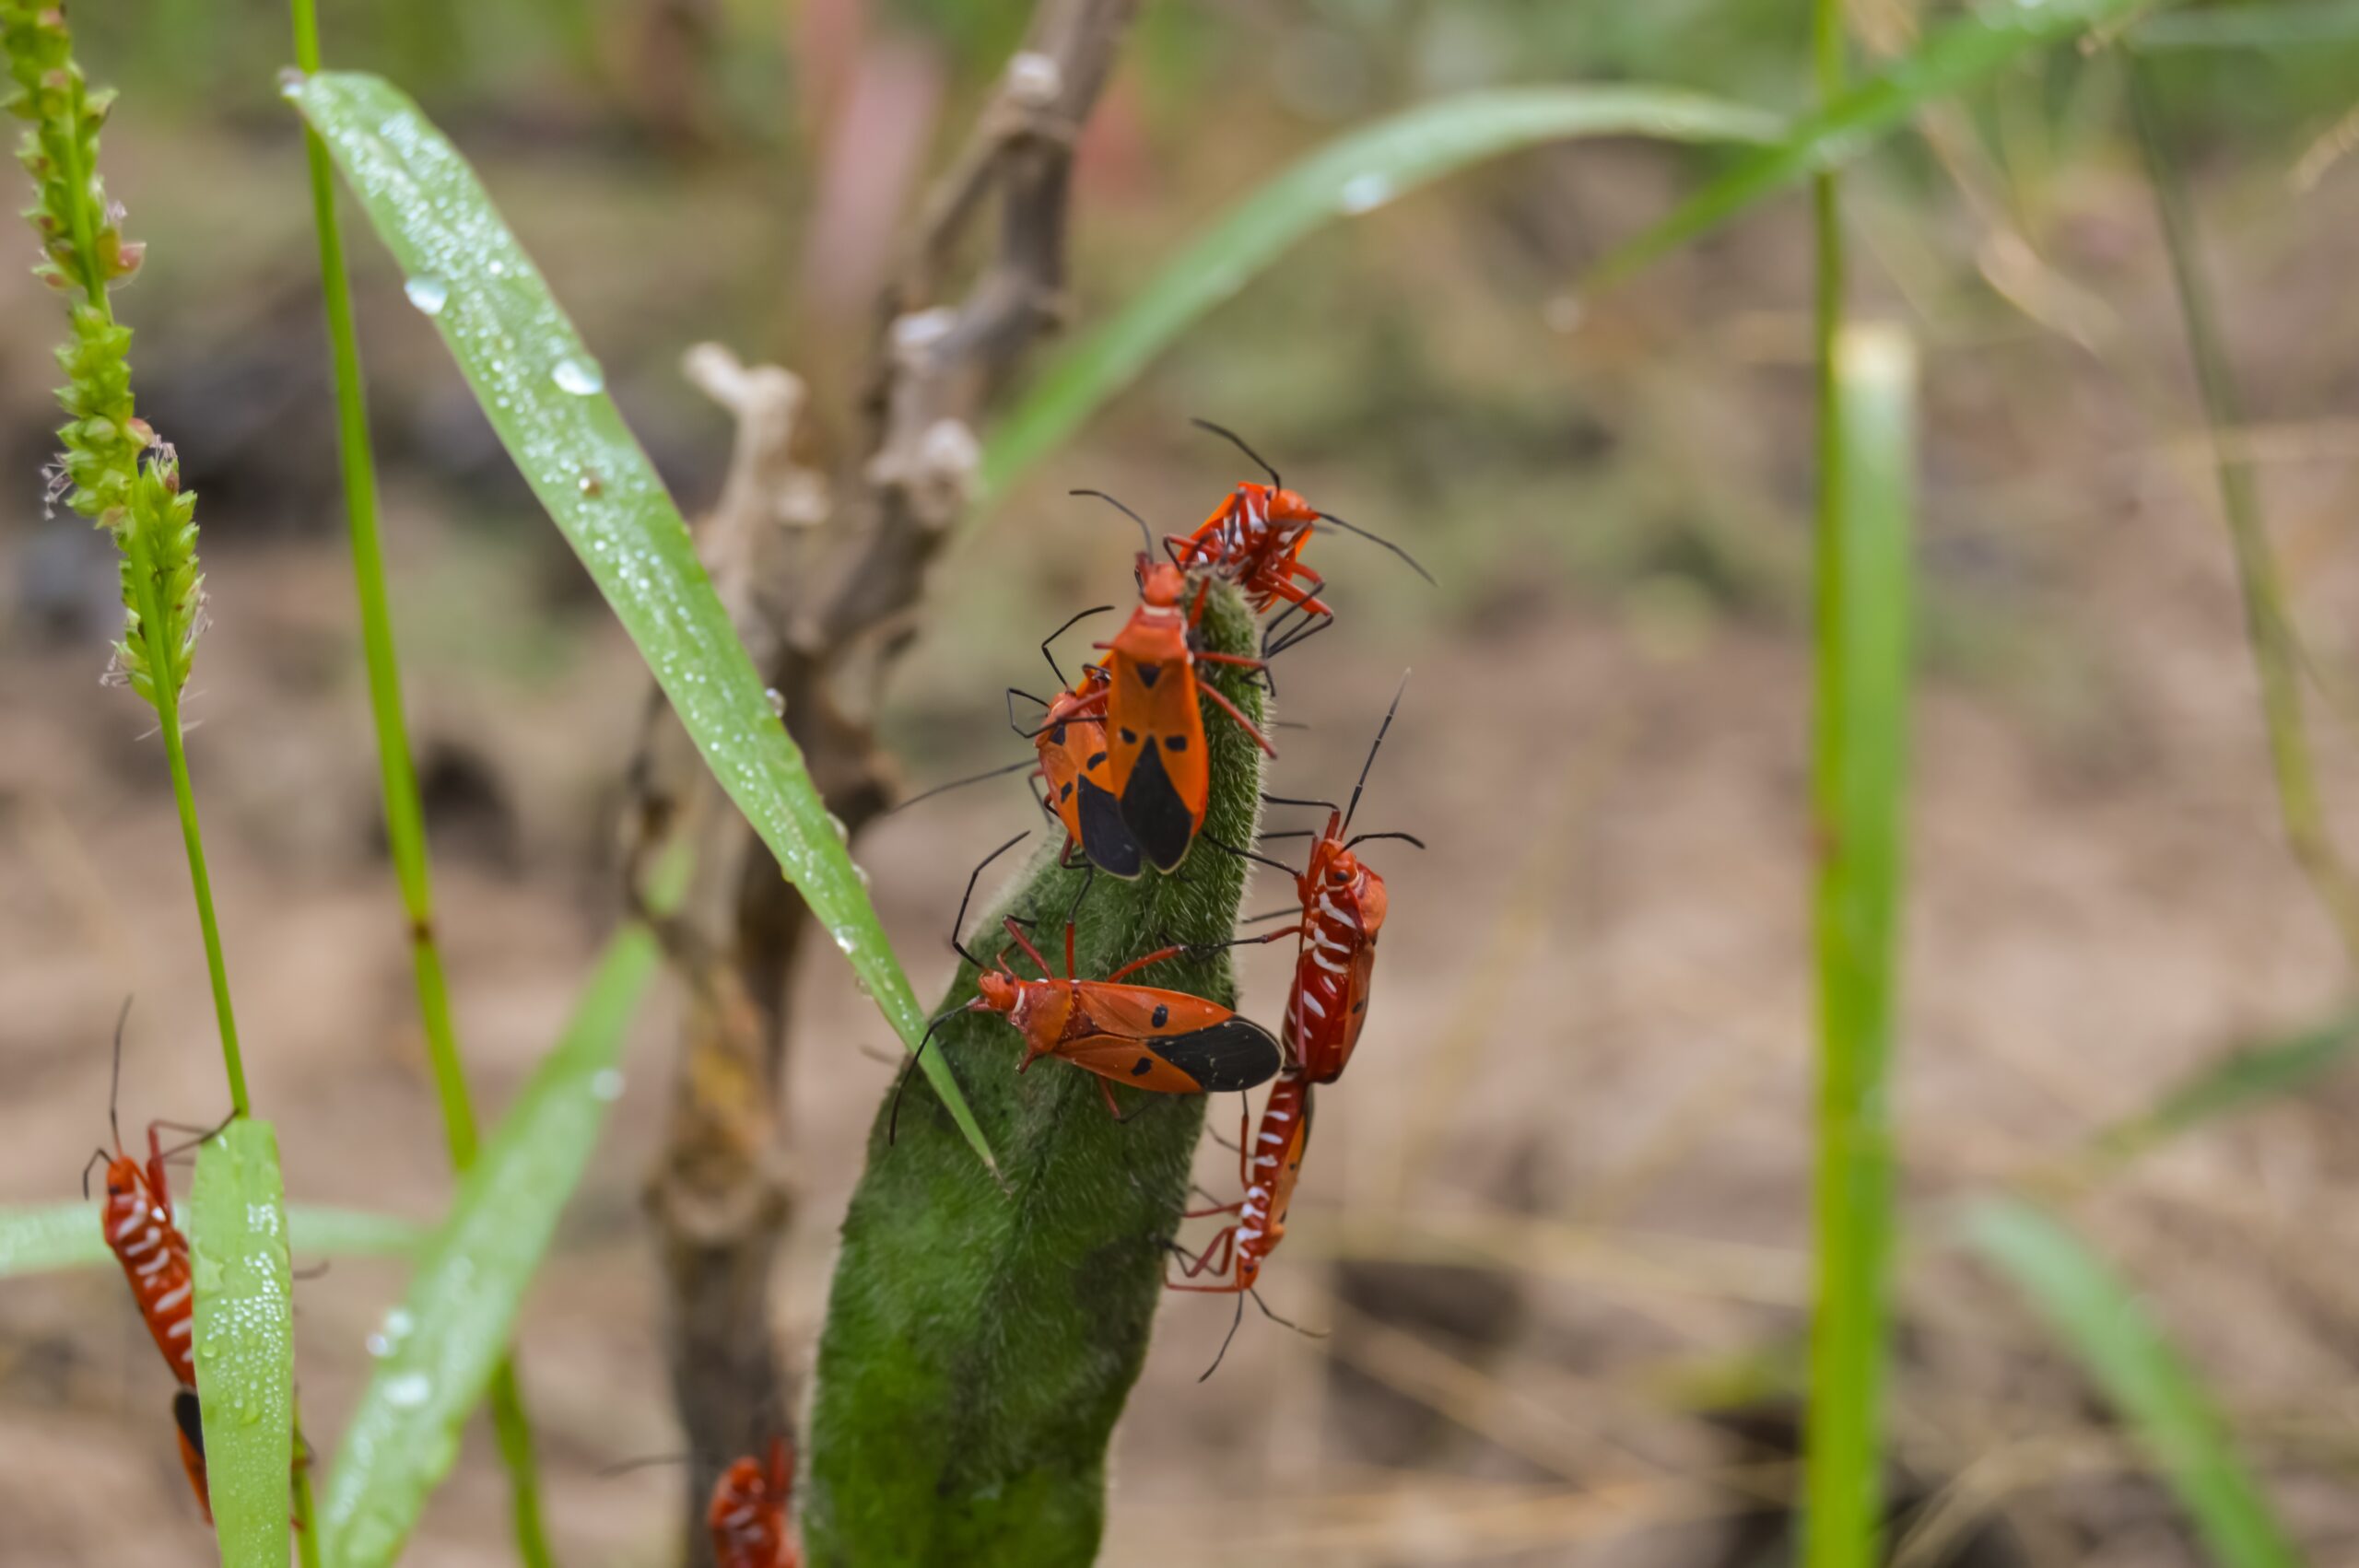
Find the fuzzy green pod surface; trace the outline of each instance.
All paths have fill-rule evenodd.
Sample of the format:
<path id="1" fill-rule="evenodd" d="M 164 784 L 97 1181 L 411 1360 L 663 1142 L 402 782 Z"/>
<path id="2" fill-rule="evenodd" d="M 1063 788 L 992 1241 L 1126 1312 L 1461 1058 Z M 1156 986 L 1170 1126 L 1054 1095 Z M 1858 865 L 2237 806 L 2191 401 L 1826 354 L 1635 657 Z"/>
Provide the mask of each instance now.
<path id="1" fill-rule="evenodd" d="M 1052 1568 L 1092 1561 L 1104 1527 L 1107 1444 L 1143 1361 L 1205 1111 L 1204 1097 L 1117 1093 L 1129 1120 L 1109 1117 L 1094 1075 L 1053 1059 L 1016 1074 L 1023 1042 L 1002 1016 L 968 1012 L 947 1021 L 935 1035 L 1001 1159 L 1004 1191 L 980 1168 L 922 1077 L 911 1080 L 891 1143 L 882 1106 L 870 1135 L 865 1175 L 852 1199 L 819 1350 L 802 1523 L 812 1568 L 950 1563 Z M 1077 976 L 1096 978 L 1161 945 L 1224 942 L 1234 934 L 1247 863 L 1201 839 L 1177 876 L 1096 877 L 1077 917 Z M 1055 832 L 1005 894 L 969 923 L 968 947 L 986 961 L 1006 945 L 1000 920 L 1010 913 L 1039 921 L 1039 947 L 1061 967 L 1062 919 L 1085 872 L 1060 868 Z M 1203 704 L 1213 787 L 1204 837 L 1243 848 L 1256 830 L 1262 757 L 1250 740 L 1210 702 Z M 1234 977 L 1226 953 L 1180 955 L 1136 974 L 1133 981 L 1236 1004 Z M 1201 628 L 1207 649 L 1250 653 L 1254 622 L 1232 590 L 1212 594 Z M 1198 672 L 1260 723 L 1263 695 L 1243 671 L 1199 665 Z M 977 969 L 962 963 L 938 1012 L 976 996 Z M 1228 1315 L 1204 1314 L 1207 1354 Z"/>

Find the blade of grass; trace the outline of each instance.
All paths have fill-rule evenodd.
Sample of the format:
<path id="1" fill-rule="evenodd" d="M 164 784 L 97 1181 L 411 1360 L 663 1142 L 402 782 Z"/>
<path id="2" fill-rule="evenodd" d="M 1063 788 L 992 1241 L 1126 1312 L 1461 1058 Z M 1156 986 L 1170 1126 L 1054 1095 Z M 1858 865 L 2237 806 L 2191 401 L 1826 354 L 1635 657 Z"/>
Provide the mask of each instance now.
<path id="1" fill-rule="evenodd" d="M 2213 7 L 2154 18 L 2141 24 L 2130 37 L 2138 51 L 2233 48 L 2271 49 L 2344 41 L 2359 37 L 2359 0 L 2298 0 L 2291 4 L 2248 4 L 2227 7 Z"/>
<path id="2" fill-rule="evenodd" d="M 1810 1363 L 1805 1535 L 1812 1568 L 1853 1568 L 1874 1562 L 1881 1516 L 1882 1413 L 1893 1238 L 1889 1074 L 1905 823 L 1914 450 L 1913 354 L 1907 339 L 1893 327 L 1837 327 L 1839 296 L 1821 294 L 1828 417 L 1822 439 L 1825 466 L 1817 545 L 1813 824 L 1820 859 L 1814 918 L 1820 1025 L 1814 1204 L 1816 1281 Z"/>
<path id="3" fill-rule="evenodd" d="M 2020 1290 L 2120 1414 L 2189 1514 L 2213 1557 L 2227 1568 L 2291 1568 L 2302 1561 L 2239 1458 L 2215 1404 L 2141 1304 L 2135 1293 L 2067 1228 L 2039 1208 L 2007 1199 L 1978 1203 L 1964 1217 L 1967 1242 Z"/>
<path id="4" fill-rule="evenodd" d="M 1858 156 L 1927 104 L 1957 93 L 2029 52 L 2056 43 L 2154 6 L 2153 0 L 1992 0 L 1929 32 L 1919 48 L 1884 64 L 1790 126 L 1774 146 L 1746 156 L 1661 220 L 1614 249 L 1588 273 L 1583 287 L 1593 292 L 1625 280 L 1658 258 L 1722 224 L 1756 203 L 1806 175 L 1835 168 Z"/>
<path id="5" fill-rule="evenodd" d="M 2322 1024 L 2232 1053 L 2180 1082 L 2147 1110 L 2108 1128 L 2093 1141 L 2091 1153 L 2112 1164 L 2124 1162 L 2190 1129 L 2301 1089 L 2346 1060 L 2359 1044 L 2359 1010 L 2346 1010 Z"/>
<path id="6" fill-rule="evenodd" d="M 402 687 L 379 528 L 372 446 L 349 283 L 336 212 L 333 166 L 321 136 L 306 125 L 303 134 L 337 409 L 338 450 L 370 702 L 380 765 L 381 792 L 389 853 L 408 924 L 414 979 L 452 1169 L 463 1175 L 477 1154 L 477 1123 L 455 1029 L 438 934 L 422 801 L 406 732 Z M 491 1413 L 510 1481 L 512 1523 L 520 1558 L 530 1568 L 550 1568 L 553 1559 L 544 1522 L 532 1435 L 511 1354 L 494 1374 L 489 1393 Z M 320 70 L 321 53 L 314 0 L 290 0 L 297 64 L 306 73 Z"/>
<path id="7" fill-rule="evenodd" d="M 2243 427 L 2241 402 L 2201 263 L 2194 213 L 2170 147 L 2167 123 L 2148 64 L 2132 50 L 2127 77 L 2137 135 L 2147 166 L 2212 450 L 2216 475 L 2242 594 L 2247 633 L 2259 679 L 2280 813 L 2290 849 L 2336 928 L 2350 961 L 2359 965 L 2359 887 L 2354 887 L 2319 801 L 2304 713 L 2298 636 L 2288 613 L 2276 561 L 2261 510 L 2253 464 L 2228 435 Z"/>
<path id="8" fill-rule="evenodd" d="M 986 497 L 1001 496 L 1020 473 L 1055 449 L 1203 314 L 1241 290 L 1301 239 L 1332 221 L 1363 213 L 1482 159 L 1550 142 L 1586 136 L 1640 135 L 1680 141 L 1766 141 L 1777 134 L 1777 120 L 1765 112 L 1677 89 L 1632 86 L 1499 88 L 1446 98 L 1347 133 L 1262 183 L 1221 216 L 1167 263 L 1120 311 L 1051 362 L 992 433 L 985 446 L 980 482 Z"/>
<path id="9" fill-rule="evenodd" d="M 615 1065 L 632 1013 L 657 966 L 657 944 L 646 928 L 634 922 L 611 940 L 565 1031 L 461 1182 L 452 1207 L 421 1255 L 403 1300 L 405 1327 L 376 1362 L 325 1487 L 320 1522 L 335 1568 L 375 1568 L 396 1559 L 429 1494 L 455 1458 L 461 1428 L 499 1366 L 519 1305 L 544 1257 L 562 1209 L 578 1184 L 618 1087 Z"/>
<path id="10" fill-rule="evenodd" d="M 285 1568 L 290 1546 L 290 1475 L 294 1452 L 292 1311 L 288 1238 L 275 1132 L 266 1122 L 238 1118 L 200 1146 L 189 1204 L 194 1306 L 194 1348 L 203 1422 L 207 1485 L 222 1562 L 226 1568 Z"/>
<path id="11" fill-rule="evenodd" d="M 926 1020 L 878 922 L 862 877 L 698 559 L 684 521 L 604 389 L 603 373 L 465 161 L 405 96 L 376 76 L 323 72 L 288 83 L 286 94 L 322 136 L 382 240 L 407 274 L 409 297 L 431 316 L 508 451 L 608 601 L 714 773 L 849 959 L 859 980 L 910 1050 L 918 1047 Z M 921 1068 L 987 1166 L 991 1151 L 940 1055 L 926 1053 Z"/>
<path id="12" fill-rule="evenodd" d="M 109 1265 L 113 1261 L 101 1231 L 100 1202 L 87 1200 L 51 1205 L 0 1208 L 0 1279 Z M 424 1227 L 394 1216 L 334 1208 L 294 1206 L 288 1209 L 289 1245 L 310 1258 L 405 1257 L 413 1253 L 427 1235 Z"/>

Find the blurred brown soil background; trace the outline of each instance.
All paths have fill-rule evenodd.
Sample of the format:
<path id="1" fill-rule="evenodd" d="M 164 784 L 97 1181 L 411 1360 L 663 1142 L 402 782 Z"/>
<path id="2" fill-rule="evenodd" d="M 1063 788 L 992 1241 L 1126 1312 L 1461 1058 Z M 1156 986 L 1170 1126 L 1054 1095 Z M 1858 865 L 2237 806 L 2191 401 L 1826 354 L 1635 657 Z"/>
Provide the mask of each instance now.
<path id="1" fill-rule="evenodd" d="M 1563 293 L 1578 264 L 1694 177 L 1683 159 L 1629 146 L 1538 154 L 1404 203 L 1309 245 L 1053 458 L 939 574 L 889 720 L 912 789 L 1017 756 L 999 688 L 1045 679 L 1031 648 L 1069 611 L 1126 592 L 1127 532 L 1063 491 L 1112 490 L 1172 526 L 1191 524 L 1245 474 L 1183 417 L 1237 425 L 1323 506 L 1403 543 L 1442 580 L 1429 591 L 1378 550 L 1321 543 L 1341 621 L 1280 666 L 1280 790 L 1346 790 L 1386 699 L 1409 666 L 1408 691 L 1361 824 L 1426 836 L 1432 848 L 1380 846 L 1391 911 L 1375 1010 L 1350 1079 L 1325 1094 L 1270 1304 L 1320 1340 L 1248 1314 L 1225 1367 L 1196 1383 L 1227 1327 L 1229 1304 L 1173 1297 L 1117 1443 L 1107 1562 L 1705 1565 L 1784 1561 L 1782 1496 L 1807 1280 L 1806 524 L 1811 474 L 1803 236 L 1796 213 L 1762 215 L 1586 308 Z M 2241 1041 L 2313 1021 L 2344 984 L 2337 942 L 2283 847 L 2225 536 L 2197 424 L 2168 281 L 2134 161 L 2106 145 L 2048 172 L 2029 318 L 1976 275 L 2013 232 L 1972 216 L 1923 171 L 1879 167 L 1854 183 L 1864 303 L 1918 333 L 1925 365 L 1925 579 L 1898 1114 L 1907 1217 L 1895 1405 L 1903 1493 L 1964 1506 L 1922 1562 L 2141 1565 L 2199 1561 L 2166 1494 L 1998 1282 L 1942 1248 L 1948 1201 L 2069 1154 L 2095 1130 Z M 153 247 L 124 308 L 144 410 L 201 491 L 212 621 L 194 678 L 193 758 L 257 1105 L 277 1123 L 292 1193 L 428 1217 L 450 1188 L 378 821 L 311 263 L 292 133 L 276 122 L 193 127 L 137 109 L 109 134 L 109 179 Z M 412 727 L 425 774 L 460 1032 L 486 1113 L 495 1115 L 557 1029 L 615 912 L 614 811 L 645 685 L 632 652 L 535 514 L 425 324 L 356 235 Z M 20 270 L 0 274 L 0 1197 L 73 1196 L 76 1170 L 105 1129 L 108 1026 L 133 993 L 123 1115 L 206 1120 L 221 1108 L 210 1011 L 162 763 L 137 704 L 98 687 L 117 613 L 105 543 L 74 519 L 43 521 L 53 304 Z M 2348 1077 L 2146 1156 L 2071 1211 L 2145 1293 L 2236 1417 L 2255 1465 L 2318 1563 L 2359 1562 L 2359 1163 Z M 792 344 L 795 307 L 763 258 L 801 244 L 760 159 L 664 156 L 586 131 L 453 126 L 607 367 L 609 383 L 691 508 L 711 499 L 728 451 L 676 369 L 691 342 L 719 336 L 752 357 Z M 2359 426 L 2351 406 L 2359 170 L 2288 187 L 2287 153 L 2198 164 L 2235 348 L 2295 609 L 2328 682 L 2350 684 Z M 562 1560 L 606 1565 L 667 1561 L 676 1480 L 600 1470 L 673 1447 L 653 1270 L 638 1203 L 661 1123 L 673 997 L 642 1018 L 610 1132 L 521 1326 L 522 1372 Z M 12 1282 L 0 1292 L 0 1563 L 123 1567 L 208 1561 L 175 1462 L 164 1387 L 112 1271 Z M 780 1340 L 798 1367 L 816 1338 L 835 1237 L 875 1102 L 898 1059 L 848 975 L 817 954 L 804 970 L 786 1123 L 801 1206 L 781 1270 Z M 1246 115 L 1184 154 L 1110 149 L 1080 208 L 1085 322 L 1300 132 Z M 1013 778 L 880 823 L 856 848 L 921 995 L 948 972 L 943 937 L 968 867 L 1031 817 Z M 343 1260 L 299 1291 L 301 1391 L 315 1441 L 338 1432 L 395 1286 L 391 1265 Z M 411 1559 L 507 1562 L 504 1483 L 482 1432 L 431 1509 Z M 2312 704 L 2330 803 L 2347 829 L 2359 714 Z M 1274 1018 L 1285 955 L 1244 957 L 1246 1009 Z M 1235 1182 L 1234 1155 L 1207 1144 L 1200 1178 Z"/>

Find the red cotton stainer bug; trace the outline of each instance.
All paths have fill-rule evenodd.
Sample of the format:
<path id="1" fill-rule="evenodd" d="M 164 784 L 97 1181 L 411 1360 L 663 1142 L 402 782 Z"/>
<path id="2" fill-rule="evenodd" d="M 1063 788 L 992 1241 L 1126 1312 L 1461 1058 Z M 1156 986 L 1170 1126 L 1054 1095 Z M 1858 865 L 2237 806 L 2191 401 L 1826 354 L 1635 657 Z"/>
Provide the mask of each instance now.
<path id="1" fill-rule="evenodd" d="M 1076 490 L 1109 502 L 1137 522 L 1149 547 L 1137 559 L 1141 603 L 1115 638 L 1100 645 L 1110 678 L 1103 710 L 1109 739 L 1109 779 L 1126 824 L 1150 863 L 1168 873 L 1182 863 L 1203 822 L 1210 799 L 1210 774 L 1199 695 L 1211 699 L 1268 755 L 1276 755 L 1268 739 L 1222 692 L 1196 679 L 1195 665 L 1211 662 L 1260 670 L 1267 661 L 1194 649 L 1191 635 L 1203 612 L 1208 584 L 1198 582 L 1192 606 L 1183 609 L 1190 580 L 1179 566 L 1152 558 L 1152 532 L 1137 513 L 1099 491 Z"/>
<path id="2" fill-rule="evenodd" d="M 1264 655 L 1274 655 L 1332 624 L 1333 611 L 1317 597 L 1325 579 L 1299 558 L 1320 522 L 1373 542 L 1395 555 L 1430 584 L 1433 577 L 1402 547 L 1314 507 L 1302 495 L 1285 488 L 1277 471 L 1233 431 L 1200 418 L 1190 422 L 1229 441 L 1269 475 L 1269 485 L 1240 481 L 1191 536 L 1166 539 L 1173 559 L 1184 569 L 1206 566 L 1239 585 L 1260 614 L 1282 602 L 1288 606 L 1265 633 Z M 1287 631 L 1284 623 L 1298 613 L 1304 623 Z"/>
<path id="3" fill-rule="evenodd" d="M 123 1270 L 143 1319 L 178 1383 L 193 1389 L 195 1384 L 193 1352 L 193 1293 L 187 1241 L 173 1221 L 159 1129 L 210 1132 L 158 1121 L 148 1125 L 149 1157 L 145 1168 L 123 1148 L 117 1112 L 123 1026 L 131 1005 L 127 1000 L 117 1025 L 109 1110 L 114 1150 L 97 1149 L 82 1173 L 86 1197 L 91 1167 L 105 1165 L 105 1195 L 100 1218 L 106 1241 Z"/>
<path id="4" fill-rule="evenodd" d="M 1041 650 L 1062 689 L 1053 699 L 1043 699 L 1015 687 L 1007 688 L 1011 728 L 1036 745 L 1037 761 L 1007 765 L 928 790 L 893 808 L 897 811 L 948 790 L 1025 769 L 1044 786 L 1039 803 L 1065 830 L 1068 842 L 1061 860 L 1069 866 L 1076 850 L 1094 867 L 1128 881 L 1139 875 L 1144 864 L 1138 844 L 1122 820 L 1118 801 L 1112 791 L 1104 713 L 1110 677 L 1103 663 L 1086 664 L 1069 687 L 1050 649 L 1057 638 L 1082 619 L 1112 610 L 1108 604 L 1076 614 L 1041 642 Z M 1042 722 L 1028 731 L 1014 718 L 1014 699 L 1021 697 L 1044 708 Z"/>
<path id="5" fill-rule="evenodd" d="M 769 1445 L 767 1468 L 751 1456 L 734 1460 L 717 1480 L 706 1514 L 717 1568 L 800 1568 L 801 1556 L 789 1524 L 793 1460 L 784 1436 L 776 1436 Z"/>
<path id="6" fill-rule="evenodd" d="M 1279 1045 L 1263 1027 L 1210 1000 L 1182 992 L 1122 983 L 1130 974 L 1190 950 L 1171 946 L 1134 958 L 1100 981 L 1075 978 L 1074 929 L 1070 917 L 1065 925 L 1065 978 L 1058 979 L 1012 915 L 1003 922 L 1007 935 L 1041 972 L 1040 979 L 1026 979 L 1009 965 L 1004 949 L 989 966 L 956 940 L 981 870 L 1029 835 L 1018 835 L 992 852 L 972 872 L 953 932 L 953 946 L 962 958 L 982 969 L 974 1000 L 934 1018 L 901 1078 L 888 1120 L 888 1143 L 897 1135 L 898 1101 L 937 1029 L 962 1012 L 989 1012 L 1003 1015 L 1027 1044 L 1018 1072 L 1043 1056 L 1054 1056 L 1094 1073 L 1109 1114 L 1124 1119 L 1109 1081 L 1156 1093 L 1186 1094 L 1250 1089 L 1272 1079 L 1283 1061 Z"/>
<path id="7" fill-rule="evenodd" d="M 1285 1220 L 1307 1148 L 1312 1116 L 1312 1086 L 1299 1074 L 1289 1070 L 1276 1079 L 1267 1098 L 1257 1136 L 1247 1143 L 1247 1115 L 1240 1113 L 1239 1145 L 1241 1200 L 1216 1208 L 1189 1211 L 1183 1219 L 1235 1212 L 1237 1220 L 1218 1232 L 1197 1256 L 1183 1262 L 1181 1281 L 1166 1280 L 1167 1288 L 1177 1292 L 1235 1294 L 1239 1298 L 1230 1328 L 1201 1382 L 1217 1369 L 1241 1321 L 1244 1296 L 1250 1293 L 1264 1314 L 1282 1323 L 1254 1290 L 1262 1266 L 1285 1235 Z M 1216 1277 L 1212 1283 L 1186 1283 L 1208 1271 Z M 1188 1255 L 1175 1241 L 1170 1248 L 1185 1260 Z"/>
<path id="8" fill-rule="evenodd" d="M 1327 802 L 1263 795 L 1271 804 L 1324 806 L 1330 813 L 1301 873 L 1257 855 L 1250 858 L 1295 876 L 1301 916 L 1296 924 L 1226 945 L 1266 942 L 1295 935 L 1300 939 L 1283 1033 L 1290 1067 L 1315 1083 L 1329 1083 L 1340 1077 L 1352 1056 L 1365 1023 L 1377 942 L 1389 907 L 1384 880 L 1354 853 L 1358 844 L 1394 838 L 1425 848 L 1423 840 L 1405 833 L 1349 834 L 1371 767 L 1396 713 L 1402 692 L 1396 691 L 1345 808 Z M 1264 835 L 1263 839 L 1313 836 L 1306 831 Z"/>

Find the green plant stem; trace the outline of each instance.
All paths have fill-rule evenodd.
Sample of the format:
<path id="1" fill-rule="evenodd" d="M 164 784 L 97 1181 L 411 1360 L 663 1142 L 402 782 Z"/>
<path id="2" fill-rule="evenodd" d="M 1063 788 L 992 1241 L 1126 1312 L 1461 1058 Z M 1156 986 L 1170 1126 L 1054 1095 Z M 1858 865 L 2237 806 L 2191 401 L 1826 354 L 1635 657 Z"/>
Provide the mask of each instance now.
<path id="1" fill-rule="evenodd" d="M 456 1034 L 436 925 L 423 807 L 408 738 L 379 523 L 372 447 L 348 275 L 335 208 L 334 163 L 321 137 L 307 125 L 303 134 L 335 388 L 339 458 L 389 849 L 407 920 L 415 984 L 452 1164 L 462 1175 L 475 1163 L 481 1137 Z M 520 1555 L 531 1568 L 546 1568 L 552 1561 L 540 1502 L 532 1433 L 511 1357 L 501 1362 L 488 1387 L 488 1403 L 503 1462 L 510 1475 L 513 1526 Z M 314 0 L 290 0 L 297 63 L 307 73 L 321 69 L 321 53 Z"/>
<path id="2" fill-rule="evenodd" d="M 2350 961 L 2359 965 L 2359 898 L 2319 803 L 2300 687 L 2298 638 L 2287 610 L 2250 461 L 2237 451 L 2233 434 L 2242 427 L 2241 401 L 2202 269 L 2194 215 L 2169 146 L 2166 124 L 2150 66 L 2134 49 L 2129 53 L 2128 86 L 2137 135 L 2148 170 L 2203 409 L 2212 444 L 2214 467 L 2239 580 L 2248 633 L 2259 678 L 2279 807 L 2290 849 L 2335 924 Z"/>
<path id="3" fill-rule="evenodd" d="M 178 713 L 178 652 L 170 647 L 169 625 L 156 592 L 156 574 L 145 532 L 135 527 L 123 531 L 140 613 L 140 634 L 147 646 L 151 669 L 156 670 L 155 698 L 205 949 L 226 1076 L 234 1115 L 242 1117 L 250 1115 L 250 1102 L 198 814 L 193 791 Z"/>
<path id="4" fill-rule="evenodd" d="M 293 1532 L 299 1568 L 321 1568 L 322 1550 L 315 1520 L 310 1462 L 302 1459 L 293 1469 Z M 295 1440 L 299 1455 L 304 1450 L 299 1420 L 296 1423 Z"/>

